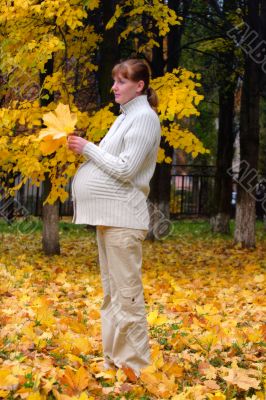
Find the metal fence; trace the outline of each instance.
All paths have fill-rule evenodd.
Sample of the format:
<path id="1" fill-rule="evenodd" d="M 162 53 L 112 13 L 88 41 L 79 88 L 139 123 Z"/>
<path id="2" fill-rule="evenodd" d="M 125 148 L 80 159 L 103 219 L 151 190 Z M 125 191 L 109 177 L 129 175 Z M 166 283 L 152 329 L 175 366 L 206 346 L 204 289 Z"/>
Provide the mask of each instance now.
<path id="1" fill-rule="evenodd" d="M 214 188 L 214 178 L 215 168 L 211 166 L 201 167 L 203 166 L 177 165 L 173 165 L 171 173 L 171 189 L 170 212 L 172 218 L 177 218 L 180 216 L 208 216 L 210 213 L 210 204 Z M 23 214 L 41 216 L 42 210 L 43 186 L 37 187 L 28 182 L 16 194 L 15 199 L 6 199 L 2 194 L 2 199 L 0 202 L 0 216 L 5 217 L 9 211 L 13 213 L 15 208 L 15 215 L 21 215 L 23 209 Z M 66 190 L 69 194 L 69 198 L 64 203 L 60 203 L 60 216 L 71 216 L 73 213 L 73 203 L 71 199 L 71 180 L 67 185 Z M 15 184 L 19 183 L 19 178 L 16 178 Z"/>
<path id="2" fill-rule="evenodd" d="M 209 216 L 210 213 L 212 197 L 214 192 L 215 176 L 215 167 L 211 166 L 207 166 L 177 165 L 172 165 L 171 182 L 170 213 L 172 218 L 176 218 L 180 216 Z"/>
<path id="3" fill-rule="evenodd" d="M 40 187 L 33 186 L 30 182 L 27 182 L 17 193 L 15 197 L 17 201 L 25 207 L 28 211 L 30 215 L 41 216 L 42 214 L 43 185 L 40 185 Z M 69 194 L 68 199 L 63 203 L 59 203 L 59 208 L 60 216 L 69 216 L 73 215 L 73 203 L 71 199 L 71 179 L 65 189 Z"/>

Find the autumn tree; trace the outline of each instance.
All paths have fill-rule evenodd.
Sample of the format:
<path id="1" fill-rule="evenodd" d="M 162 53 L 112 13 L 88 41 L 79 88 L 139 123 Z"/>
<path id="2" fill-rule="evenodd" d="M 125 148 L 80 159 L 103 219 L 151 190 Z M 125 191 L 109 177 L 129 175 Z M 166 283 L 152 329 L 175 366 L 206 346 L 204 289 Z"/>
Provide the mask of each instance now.
<path id="1" fill-rule="evenodd" d="M 256 213 L 255 209 L 256 197 L 255 198 L 257 180 L 259 145 L 259 121 L 260 99 L 260 86 L 262 74 L 261 66 L 263 65 L 265 55 L 262 47 L 265 36 L 263 25 L 264 14 L 265 10 L 262 6 L 263 1 L 257 0 L 253 1 L 247 0 L 244 4 L 242 11 L 243 22 L 230 31 L 230 37 L 237 43 L 241 45 L 244 55 L 244 71 L 241 102 L 240 127 L 240 168 L 238 180 L 236 217 L 235 238 L 235 242 L 244 247 L 255 247 L 255 229 Z"/>
<path id="2" fill-rule="evenodd" d="M 231 214 L 232 176 L 227 172 L 231 168 L 234 152 L 234 143 L 236 134 L 235 123 L 235 95 L 237 83 L 241 72 L 241 55 L 239 51 L 231 41 L 228 36 L 228 32 L 231 25 L 231 21 L 235 18 L 238 5 L 238 1 L 224 2 L 222 6 L 215 2 L 210 1 L 208 10 L 204 11 L 209 14 L 208 23 L 204 17 L 204 13 L 201 17 L 208 25 L 209 31 L 214 36 L 206 40 L 200 45 L 200 49 L 209 52 L 214 58 L 213 62 L 216 70 L 216 84 L 218 88 L 219 113 L 218 118 L 218 131 L 217 142 L 216 165 L 215 188 L 212 211 L 213 216 L 211 220 L 213 232 L 229 233 L 229 225 Z"/>
<path id="3" fill-rule="evenodd" d="M 8 153 L 6 158 L 2 160 L 2 174 L 16 172 L 22 175 L 21 186 L 26 180 L 31 179 L 32 183 L 38 185 L 45 179 L 49 188 L 45 192 L 53 202 L 59 199 L 63 201 L 66 197 L 64 187 L 70 176 L 74 175 L 76 158 L 72 153 L 66 150 L 59 152 L 53 157 L 49 154 L 42 154 L 35 139 L 42 122 L 41 118 L 44 112 L 55 107 L 58 99 L 76 109 L 74 94 L 83 86 L 87 85 L 88 74 L 97 68 L 93 63 L 94 53 L 99 37 L 94 31 L 93 27 L 85 24 L 89 12 L 98 6 L 98 1 L 89 2 L 85 7 L 83 1 L 69 1 L 61 0 L 57 2 L 47 0 L 39 2 L 14 1 L 9 4 L 3 1 L 1 5 L 1 50 L 2 54 L 0 67 L 6 84 L 0 88 L 5 99 L 2 110 L 2 124 L 1 145 L 6 147 Z M 52 206 L 45 205 L 44 210 L 44 238 L 43 242 L 45 251 L 50 254 L 59 252 L 59 243 L 53 234 L 58 217 L 54 218 L 57 213 L 47 214 L 46 210 L 53 210 Z M 53 59 L 53 67 L 49 69 L 50 59 Z M 84 124 L 80 118 L 80 125 Z"/>
<path id="4" fill-rule="evenodd" d="M 76 93 L 88 84 L 89 79 L 97 69 L 95 62 L 100 40 L 103 40 L 90 24 L 90 13 L 99 5 L 98 1 L 85 2 L 81 1 L 57 1 L 45 0 L 37 4 L 26 2 L 15 2 L 8 8 L 3 1 L 3 12 L 0 20 L 3 38 L 8 34 L 9 40 L 1 40 L 1 50 L 5 56 L 1 61 L 0 69 L 6 78 L 6 83 L 2 90 L 5 96 L 5 102 L 0 110 L 2 129 L 0 141 L 0 150 L 4 151 L 1 161 L 2 175 L 14 172 L 21 174 L 21 183 L 10 191 L 14 194 L 28 179 L 36 186 L 48 178 L 48 189 L 45 203 L 53 205 L 58 200 L 63 201 L 68 197 L 65 187 L 70 177 L 74 175 L 81 158 L 74 155 L 66 146 L 66 137 L 74 127 L 71 122 L 72 115 L 77 119 L 76 128 L 83 132 L 85 137 L 97 143 L 107 131 L 116 116 L 110 111 L 111 103 L 100 109 L 96 103 L 88 113 L 79 108 Z M 202 97 L 197 90 L 200 85 L 198 81 L 199 76 L 184 69 L 179 69 L 155 78 L 151 83 L 161 99 L 158 111 L 163 127 L 162 134 L 170 146 L 182 148 L 195 156 L 199 153 L 206 151 L 198 139 L 190 132 L 180 126 L 179 121 L 190 116 L 198 114 L 197 107 Z M 116 3 L 115 12 L 105 28 L 110 29 L 123 18 L 125 29 L 120 32 L 119 40 L 134 42 L 134 53 L 145 54 L 150 49 L 157 45 L 156 37 L 153 31 L 146 32 L 145 39 L 139 37 L 143 34 L 142 18 L 145 14 L 147 23 L 157 26 L 159 36 L 169 33 L 169 26 L 178 24 L 178 16 L 161 1 L 153 0 L 153 7 L 143 2 L 127 1 Z M 158 157 L 158 161 L 172 162 L 161 148 Z M 44 121 L 49 121 L 45 133 L 39 136 Z M 59 252 L 57 241 L 55 239 L 54 250 L 45 250 L 49 253 Z M 49 60 L 53 60 L 52 69 L 48 70 Z M 53 237 L 47 230 L 45 235 L 48 239 Z M 52 226 L 52 220 L 48 219 L 47 227 Z M 27 77 L 31 84 L 24 87 Z"/>
<path id="5" fill-rule="evenodd" d="M 260 55 L 261 61 L 258 57 L 263 38 L 262 29 L 263 6 L 259 6 L 259 14 L 255 17 L 256 6 L 254 6 L 251 16 L 248 1 L 244 2 L 235 1 L 222 3 L 214 0 L 208 2 L 194 3 L 190 14 L 203 26 L 210 37 L 203 38 L 199 37 L 195 42 L 194 52 L 202 52 L 204 58 L 211 54 L 213 58 L 212 67 L 216 65 L 216 86 L 218 83 L 219 99 L 219 121 L 217 147 L 215 192 L 213 226 L 213 231 L 225 233 L 229 231 L 230 207 L 233 174 L 229 172 L 232 164 L 233 150 L 233 144 L 235 137 L 234 119 L 236 84 L 242 86 L 241 113 L 240 121 L 241 165 L 246 166 L 252 171 L 253 166 L 256 172 L 257 158 L 259 146 L 258 137 L 258 105 L 259 97 L 258 82 L 260 78 L 258 72 L 258 64 L 263 63 L 263 50 Z M 251 175 L 245 168 L 240 172 L 239 181 L 239 188 L 237 220 L 235 235 L 235 240 L 243 245 L 254 246 L 255 222 L 255 199 L 256 175 L 252 181 L 252 190 L 247 185 Z M 244 175 L 248 181 L 243 180 Z M 258 26 L 258 32 L 254 29 Z M 253 107 L 252 111 L 247 110 Z M 252 52 L 254 48 L 254 56 Z"/>

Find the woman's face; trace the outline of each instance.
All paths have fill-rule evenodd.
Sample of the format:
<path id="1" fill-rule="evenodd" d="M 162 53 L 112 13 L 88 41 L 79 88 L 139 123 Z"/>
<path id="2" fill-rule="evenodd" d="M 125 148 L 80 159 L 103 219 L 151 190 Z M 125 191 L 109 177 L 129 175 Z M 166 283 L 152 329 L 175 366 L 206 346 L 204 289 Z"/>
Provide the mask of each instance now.
<path id="1" fill-rule="evenodd" d="M 124 77 L 120 74 L 118 74 L 118 75 L 114 77 L 114 83 L 112 87 L 112 89 L 114 93 L 115 98 L 115 102 L 121 105 L 122 105 L 128 102 L 141 94 L 144 86 L 144 81 L 140 81 L 136 82 L 128 79 Z"/>

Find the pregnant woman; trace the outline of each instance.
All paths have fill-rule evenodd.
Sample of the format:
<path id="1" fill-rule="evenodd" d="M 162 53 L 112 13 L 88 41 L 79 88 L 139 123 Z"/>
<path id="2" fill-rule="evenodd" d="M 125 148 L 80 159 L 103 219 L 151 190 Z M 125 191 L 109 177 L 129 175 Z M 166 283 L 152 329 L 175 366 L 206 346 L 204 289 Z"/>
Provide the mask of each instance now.
<path id="1" fill-rule="evenodd" d="M 114 83 L 112 87 L 116 103 L 120 104 L 120 114 L 98 146 L 80 137 L 73 135 L 69 136 L 68 145 L 71 150 L 84 156 L 86 160 L 77 171 L 73 181 L 72 190 L 74 205 L 74 222 L 78 224 L 87 224 L 96 226 L 97 239 L 102 283 L 104 295 L 101 313 L 104 368 L 131 368 L 138 378 L 142 368 L 150 364 L 150 352 L 142 280 L 142 242 L 148 233 L 149 217 L 147 202 L 150 181 L 154 172 L 160 140 L 160 122 L 155 110 L 158 103 L 156 92 L 149 87 L 150 73 L 146 63 L 137 59 L 129 59 L 114 66 L 112 73 Z"/>

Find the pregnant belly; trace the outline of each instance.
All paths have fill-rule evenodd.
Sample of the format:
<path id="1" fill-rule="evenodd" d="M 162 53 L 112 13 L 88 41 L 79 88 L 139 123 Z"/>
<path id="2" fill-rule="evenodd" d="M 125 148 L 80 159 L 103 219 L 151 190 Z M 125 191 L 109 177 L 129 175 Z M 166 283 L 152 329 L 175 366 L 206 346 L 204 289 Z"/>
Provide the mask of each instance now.
<path id="1" fill-rule="evenodd" d="M 121 182 L 97 168 L 93 163 L 88 163 L 81 166 L 77 172 L 75 176 L 73 181 L 72 188 L 73 195 L 77 201 L 87 200 L 91 198 L 99 198 L 112 199 L 117 198 L 126 200 L 129 193 L 130 188 L 128 185 Z"/>

